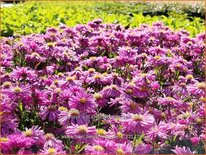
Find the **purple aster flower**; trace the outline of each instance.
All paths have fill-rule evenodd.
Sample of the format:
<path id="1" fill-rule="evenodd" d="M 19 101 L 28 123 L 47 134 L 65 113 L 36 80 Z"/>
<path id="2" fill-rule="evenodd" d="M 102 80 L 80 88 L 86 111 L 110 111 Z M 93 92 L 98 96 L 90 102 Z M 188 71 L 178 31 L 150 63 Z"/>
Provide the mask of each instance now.
<path id="1" fill-rule="evenodd" d="M 145 114 L 141 115 L 143 114 L 133 114 L 129 113 L 127 114 L 123 114 L 122 117 L 123 118 L 122 123 L 124 132 L 129 133 L 137 133 L 141 134 L 142 132 L 146 133 L 153 125 L 155 121 L 154 117 L 150 114 L 145 113 Z"/>
<path id="2" fill-rule="evenodd" d="M 158 104 L 161 105 L 167 106 L 178 107 L 182 105 L 180 104 L 184 104 L 183 103 L 180 99 L 180 101 L 175 99 L 171 97 L 165 97 L 163 98 L 159 98 L 158 100 Z"/>
<path id="3" fill-rule="evenodd" d="M 5 139 L 5 137 L 3 142 L 1 146 L 1 147 L 3 151 L 4 152 L 8 154 L 15 153 L 17 153 L 20 149 L 24 148 L 28 148 L 31 147 L 31 146 L 34 142 L 34 140 L 28 137 L 25 137 L 23 134 L 19 133 L 16 133 L 9 135 L 8 138 Z"/>
<path id="4" fill-rule="evenodd" d="M 43 145 L 45 141 L 44 136 L 44 132 L 43 130 L 39 130 L 41 129 L 37 126 L 32 126 L 32 128 L 28 129 L 26 127 L 26 131 L 23 132 L 24 136 L 27 137 L 28 137 L 34 140 L 35 143 L 33 143 L 40 146 L 44 146 Z"/>
<path id="5" fill-rule="evenodd" d="M 104 95 L 103 96 L 107 98 L 112 97 L 119 97 L 121 93 L 121 92 L 120 88 L 116 85 L 112 85 L 104 87 L 102 91 L 100 92 Z"/>
<path id="6" fill-rule="evenodd" d="M 63 146 L 62 141 L 55 138 L 53 134 L 49 133 L 48 133 L 44 135 L 45 140 L 46 140 L 44 144 L 44 148 L 43 146 L 44 149 L 53 148 L 60 148 L 58 149 L 63 148 Z"/>
<path id="7" fill-rule="evenodd" d="M 30 87 L 29 85 L 23 85 L 21 86 L 12 86 L 8 89 L 3 89 L 2 92 L 4 94 L 8 95 L 8 96 L 11 100 L 16 101 L 19 99 L 25 98 L 25 97 L 30 95 L 31 94 Z"/>
<path id="8" fill-rule="evenodd" d="M 14 69 L 10 75 L 12 79 L 21 81 L 22 80 L 28 80 L 30 81 L 36 79 L 37 75 L 36 75 L 35 71 L 31 70 L 26 67 L 16 67 L 16 69 Z"/>
<path id="9" fill-rule="evenodd" d="M 91 142 L 92 140 L 96 135 L 96 128 L 95 126 L 89 127 L 86 125 L 75 125 L 73 124 L 72 126 L 68 126 L 66 132 L 66 134 L 67 136 L 72 138 L 75 139 L 79 140 L 81 142 Z"/>
<path id="10" fill-rule="evenodd" d="M 93 145 L 87 145 L 85 149 L 85 153 L 92 154 L 98 153 L 101 154 L 99 153 L 110 154 L 114 154 L 116 153 L 115 149 L 116 147 L 116 143 L 114 141 L 106 139 L 102 140 L 102 139 L 100 140 L 93 140 L 95 141 L 91 144 Z"/>
<path id="11" fill-rule="evenodd" d="M 3 112 L 0 112 L 1 128 L 1 135 L 4 136 L 9 135 L 13 133 L 17 130 L 18 125 L 17 120 L 14 116 L 10 115 L 4 115 L 7 113 Z"/>
<path id="12" fill-rule="evenodd" d="M 29 148 L 23 148 L 21 149 L 16 153 L 19 154 L 23 155 L 28 154 L 29 155 L 34 154 Z"/>
<path id="13" fill-rule="evenodd" d="M 88 154 L 105 154 L 106 152 L 105 153 L 105 148 L 100 145 L 96 144 L 98 145 L 93 144 L 95 145 L 87 145 L 85 149 L 85 153 Z"/>
<path id="14" fill-rule="evenodd" d="M 47 155 L 54 154 L 66 154 L 66 150 L 65 152 L 61 147 L 47 147 L 45 148 L 38 153 L 41 154 L 49 154 Z"/>
<path id="15" fill-rule="evenodd" d="M 180 155 L 189 154 L 194 154 L 190 149 L 189 147 L 185 147 L 185 146 L 182 147 L 176 146 L 174 150 L 173 148 L 172 151 L 176 154 Z"/>
<path id="16" fill-rule="evenodd" d="M 192 137 L 191 140 L 193 146 L 197 146 L 199 144 L 200 140 L 200 138 L 198 137 Z"/>
<path id="17" fill-rule="evenodd" d="M 116 149 L 116 154 L 132 154 L 132 150 L 133 150 L 131 143 L 120 143 L 118 144 L 117 142 L 116 147 L 115 151 Z"/>
<path id="18" fill-rule="evenodd" d="M 204 82 L 199 82 L 194 85 L 191 85 L 187 87 L 188 91 L 193 95 L 198 96 L 196 97 L 201 97 L 205 96 L 205 90 L 206 86 Z"/>
<path id="19" fill-rule="evenodd" d="M 142 105 L 137 103 L 130 99 L 126 98 L 124 99 L 119 103 L 121 104 L 120 108 L 123 113 L 132 113 L 136 114 L 137 113 L 141 113 L 139 112 L 143 110 L 141 109 Z"/>
<path id="20" fill-rule="evenodd" d="M 150 129 L 149 130 L 146 135 L 146 137 L 150 139 L 152 141 L 154 141 L 158 138 L 163 139 L 167 139 L 169 137 L 165 132 L 164 128 L 161 127 L 162 122 L 160 122 L 159 125 L 156 125 Z M 163 124 L 164 126 L 164 123 Z"/>
<path id="21" fill-rule="evenodd" d="M 69 103 L 70 108 L 72 108 L 77 109 L 81 111 L 88 111 L 89 109 L 94 110 L 96 108 L 96 104 L 92 95 L 88 94 L 84 92 L 77 92 L 75 96 L 71 96 Z"/>
<path id="22" fill-rule="evenodd" d="M 70 124 L 77 124 L 81 125 L 82 124 L 89 124 L 90 122 L 90 117 L 92 117 L 88 114 L 83 114 L 83 113 L 81 114 L 79 110 L 75 109 L 71 108 L 73 109 L 71 109 L 68 111 L 62 110 L 60 115 L 59 116 L 59 120 L 60 124 L 63 124 L 61 125 L 66 126 Z"/>
<path id="23" fill-rule="evenodd" d="M 149 154 L 152 150 L 153 149 L 152 145 L 148 144 L 140 144 L 134 149 L 134 153 L 141 154 Z"/>
<path id="24" fill-rule="evenodd" d="M 49 119 L 47 120 L 52 121 L 56 121 L 59 117 L 60 112 L 55 105 L 51 105 L 47 107 L 45 106 L 41 106 L 40 110 L 40 114 L 43 120 Z"/>
<path id="25" fill-rule="evenodd" d="M 101 93 L 95 93 L 93 96 L 95 100 L 95 101 L 99 107 L 102 107 L 106 105 L 106 104 L 110 101 L 104 97 L 103 96 Z"/>

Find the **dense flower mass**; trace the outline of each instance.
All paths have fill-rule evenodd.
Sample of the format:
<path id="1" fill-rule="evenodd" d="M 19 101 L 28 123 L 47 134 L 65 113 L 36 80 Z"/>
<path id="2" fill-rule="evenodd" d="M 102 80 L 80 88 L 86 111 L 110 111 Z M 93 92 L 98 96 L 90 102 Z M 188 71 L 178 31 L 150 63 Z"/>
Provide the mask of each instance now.
<path id="1" fill-rule="evenodd" d="M 206 86 L 205 81 L 203 52 L 205 48 L 203 33 L 192 39 L 186 31 L 173 31 L 159 22 L 150 26 L 142 24 L 139 28 L 127 29 L 120 25 L 110 24 L 102 24 L 102 20 L 98 19 L 85 25 L 78 25 L 73 28 L 62 25 L 57 28 L 48 28 L 46 34 L 35 34 L 13 38 L 1 38 L 2 54 L 4 58 L 1 63 L 1 110 L 0 114 L 1 122 L 1 152 L 5 154 L 57 154 L 76 153 L 99 154 L 131 154 L 168 153 L 185 154 L 205 153 L 204 146 L 205 136 L 205 114 L 204 107 Z"/>

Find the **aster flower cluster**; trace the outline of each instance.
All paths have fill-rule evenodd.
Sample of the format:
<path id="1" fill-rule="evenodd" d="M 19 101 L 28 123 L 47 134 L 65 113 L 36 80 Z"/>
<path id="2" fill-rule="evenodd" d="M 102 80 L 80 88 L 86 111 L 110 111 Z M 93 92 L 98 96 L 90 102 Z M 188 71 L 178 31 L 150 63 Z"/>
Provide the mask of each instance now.
<path id="1" fill-rule="evenodd" d="M 205 113 L 204 109 L 205 95 L 204 68 L 203 53 L 205 48 L 203 33 L 192 39 L 187 31 L 173 31 L 161 23 L 155 23 L 151 26 L 142 24 L 139 28 L 126 29 L 120 25 L 110 24 L 102 24 L 102 20 L 98 19 L 83 25 L 78 25 L 73 28 L 62 25 L 57 28 L 48 28 L 45 34 L 35 34 L 13 38 L 1 38 L 2 53 L 1 72 L 1 128 L 0 149 L 2 154 L 58 154 L 75 153 L 98 154 L 132 154 L 167 153 L 186 154 L 205 153 L 204 147 L 205 135 Z"/>

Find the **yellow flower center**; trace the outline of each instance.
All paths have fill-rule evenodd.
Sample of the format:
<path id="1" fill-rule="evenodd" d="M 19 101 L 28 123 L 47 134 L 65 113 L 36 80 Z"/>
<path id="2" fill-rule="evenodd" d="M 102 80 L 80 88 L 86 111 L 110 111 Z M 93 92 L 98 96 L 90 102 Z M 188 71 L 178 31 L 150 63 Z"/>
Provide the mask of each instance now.
<path id="1" fill-rule="evenodd" d="M 91 57 L 88 59 L 93 60 L 97 59 L 95 58 L 97 57 Z"/>
<path id="2" fill-rule="evenodd" d="M 61 91 L 61 88 L 56 88 L 55 92 L 58 93 L 62 92 Z"/>
<path id="3" fill-rule="evenodd" d="M 166 98 L 169 100 L 173 100 L 175 98 L 169 97 Z"/>
<path id="4" fill-rule="evenodd" d="M 157 60 L 161 58 L 162 57 L 158 55 L 153 58 Z"/>
<path id="5" fill-rule="evenodd" d="M 140 121 L 144 120 L 143 119 L 141 115 L 136 114 L 134 115 L 133 116 L 133 120 L 137 122 Z"/>
<path id="6" fill-rule="evenodd" d="M 56 150 L 57 149 L 51 148 L 49 148 L 48 151 L 49 154 L 55 154 Z"/>
<path id="7" fill-rule="evenodd" d="M 126 93 L 131 94 L 133 93 L 133 90 L 132 89 L 128 89 L 127 88 Z"/>
<path id="8" fill-rule="evenodd" d="M 6 87 L 10 87 L 12 85 L 11 82 L 7 81 L 3 83 L 3 86 Z"/>
<path id="9" fill-rule="evenodd" d="M 204 102 L 206 102 L 206 98 L 202 97 L 199 99 Z"/>
<path id="10" fill-rule="evenodd" d="M 95 69 L 94 68 L 90 68 L 89 67 L 88 72 L 93 73 L 95 72 Z"/>
<path id="11" fill-rule="evenodd" d="M 135 86 L 135 82 L 134 81 L 130 81 L 132 82 L 129 82 L 130 87 L 131 86 Z"/>
<path id="12" fill-rule="evenodd" d="M 0 137 L 0 142 L 6 142 L 10 139 L 3 137 L 1 139 Z"/>
<path id="13" fill-rule="evenodd" d="M 197 118 L 196 121 L 197 124 L 202 124 L 202 120 L 199 118 Z"/>
<path id="14" fill-rule="evenodd" d="M 80 67 L 76 67 L 75 70 L 76 71 L 80 71 L 82 69 Z"/>
<path id="15" fill-rule="evenodd" d="M 34 52 L 30 54 L 32 55 L 30 56 L 36 57 L 40 57 L 40 55 L 38 53 Z"/>
<path id="16" fill-rule="evenodd" d="M 24 133 L 25 136 L 28 137 L 32 135 L 32 130 L 26 130 Z"/>
<path id="17" fill-rule="evenodd" d="M 54 47 L 55 45 L 55 43 L 53 43 L 49 42 L 48 44 L 47 42 L 48 47 Z"/>
<path id="18" fill-rule="evenodd" d="M 65 79 L 68 81 L 72 81 L 75 80 L 75 77 L 73 76 L 69 76 Z"/>
<path id="19" fill-rule="evenodd" d="M 81 98 L 80 101 L 80 103 L 85 104 L 87 101 L 87 99 L 85 98 Z"/>
<path id="20" fill-rule="evenodd" d="M 136 110 L 137 104 L 133 102 L 132 102 L 130 104 L 130 108 L 134 110 L 135 108 Z"/>
<path id="21" fill-rule="evenodd" d="M 99 93 L 95 93 L 94 96 L 95 99 L 97 100 L 102 98 L 102 95 Z"/>
<path id="22" fill-rule="evenodd" d="M 197 84 L 198 89 L 205 89 L 206 87 L 205 83 L 203 82 Z"/>
<path id="23" fill-rule="evenodd" d="M 79 116 L 79 110 L 75 109 L 72 109 L 68 112 L 72 115 L 70 116 Z"/>
<path id="24" fill-rule="evenodd" d="M 67 111 L 68 109 L 66 107 L 60 106 L 59 109 L 61 111 Z"/>
<path id="25" fill-rule="evenodd" d="M 104 77 L 108 75 L 107 72 L 105 72 L 102 74 Z"/>
<path id="26" fill-rule="evenodd" d="M 14 92 L 18 93 L 23 91 L 22 90 L 20 87 L 15 87 L 14 90 Z"/>
<path id="27" fill-rule="evenodd" d="M 116 152 L 118 153 L 116 154 L 123 154 L 124 153 L 123 149 L 119 148 L 118 148 Z"/>
<path id="28" fill-rule="evenodd" d="M 189 117 L 190 116 L 192 115 L 188 112 L 187 112 L 183 114 L 183 118 L 185 118 L 185 119 Z"/>
<path id="29" fill-rule="evenodd" d="M 147 74 L 145 73 L 140 74 L 141 77 L 146 77 Z"/>
<path id="30" fill-rule="evenodd" d="M 97 129 L 97 134 L 103 136 L 107 133 L 106 132 L 104 129 Z"/>
<path id="31" fill-rule="evenodd" d="M 78 128 L 78 133 L 84 134 L 87 133 L 87 127 L 84 125 L 80 125 Z"/>
<path id="32" fill-rule="evenodd" d="M 194 78 L 193 75 L 189 74 L 185 76 L 187 77 L 185 78 L 189 79 L 193 79 Z"/>
<path id="33" fill-rule="evenodd" d="M 58 80 L 54 80 L 54 84 L 57 85 L 59 81 Z"/>
<path id="34" fill-rule="evenodd" d="M 98 79 L 102 78 L 102 75 L 100 74 L 95 74 L 94 77 L 94 79 Z"/>
<path id="35" fill-rule="evenodd" d="M 60 72 L 58 74 L 59 78 L 60 77 L 64 76 L 64 74 Z"/>
<path id="36" fill-rule="evenodd" d="M 45 136 L 45 137 L 47 140 L 53 138 L 55 136 L 53 134 L 49 133 L 48 132 Z"/>
<path id="37" fill-rule="evenodd" d="M 103 151 L 105 149 L 103 147 L 99 145 L 95 145 L 94 148 L 95 151 Z"/>
<path id="38" fill-rule="evenodd" d="M 115 85 L 111 85 L 112 90 L 113 89 L 117 89 L 117 86 Z"/>
<path id="39" fill-rule="evenodd" d="M 121 132 L 117 132 L 117 137 L 121 139 L 122 137 L 123 139 L 123 134 Z"/>

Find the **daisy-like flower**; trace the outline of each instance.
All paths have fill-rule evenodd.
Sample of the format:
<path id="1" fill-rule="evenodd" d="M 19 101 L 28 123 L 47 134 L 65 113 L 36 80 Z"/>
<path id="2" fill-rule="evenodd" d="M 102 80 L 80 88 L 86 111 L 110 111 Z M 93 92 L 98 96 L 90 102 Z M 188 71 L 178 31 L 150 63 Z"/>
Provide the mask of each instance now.
<path id="1" fill-rule="evenodd" d="M 205 95 L 206 84 L 203 82 L 197 82 L 196 84 L 188 86 L 187 88 L 189 92 L 193 95 L 197 96 L 198 97 L 204 97 Z"/>
<path id="2" fill-rule="evenodd" d="M 131 143 L 118 143 L 120 144 L 116 144 L 116 149 L 115 147 L 116 153 L 117 154 L 132 154 L 132 148 L 133 150 Z"/>
<path id="3" fill-rule="evenodd" d="M 141 111 L 141 105 L 131 100 L 132 99 L 124 98 L 126 99 L 122 100 L 123 101 L 119 103 L 121 104 L 120 108 L 123 113 L 135 113 L 133 114 L 138 113 Z"/>
<path id="4" fill-rule="evenodd" d="M 31 94 L 30 87 L 29 85 L 25 85 L 23 86 L 12 86 L 8 89 L 3 89 L 1 92 L 4 94 L 8 95 L 8 96 L 11 100 L 15 101 L 22 98 L 26 98 L 25 97 L 30 95 Z"/>
<path id="5" fill-rule="evenodd" d="M 149 154 L 152 150 L 153 149 L 152 145 L 148 144 L 139 144 L 136 148 L 135 146 L 134 153 L 139 154 Z"/>
<path id="6" fill-rule="evenodd" d="M 54 154 L 66 154 L 66 150 L 65 152 L 61 147 L 47 147 L 45 148 L 38 153 L 41 154 L 45 154 L 49 155 Z"/>
<path id="7" fill-rule="evenodd" d="M 71 98 L 69 102 L 69 104 L 70 108 L 74 108 L 77 109 L 81 111 L 88 111 L 89 109 L 94 110 L 96 108 L 96 104 L 92 95 L 88 94 L 84 92 L 77 92 L 75 96 L 71 96 Z"/>
<path id="8" fill-rule="evenodd" d="M 16 69 L 14 69 L 10 75 L 12 79 L 17 80 L 21 80 L 19 81 L 24 80 L 30 80 L 28 81 L 34 80 L 37 76 L 35 72 L 36 71 L 31 70 L 26 67 L 16 67 Z"/>
<path id="9" fill-rule="evenodd" d="M 121 93 L 121 92 L 120 88 L 116 85 L 112 85 L 104 87 L 102 91 L 100 92 L 104 95 L 103 96 L 107 98 L 112 97 L 119 97 Z"/>
<path id="10" fill-rule="evenodd" d="M 6 138 L 1 139 L 0 144 L 1 150 L 7 154 L 17 153 L 20 149 L 24 148 L 28 148 L 32 146 L 33 143 L 34 145 L 34 140 L 32 138 L 26 137 L 20 132 L 19 133 L 15 133 L 10 135 Z"/>
<path id="11" fill-rule="evenodd" d="M 108 154 L 115 154 L 116 152 L 116 143 L 114 141 L 106 139 L 95 139 L 93 143 L 92 142 L 92 146 L 91 144 L 86 146 L 85 151 L 86 154 L 94 154 L 98 153 L 101 154 L 99 153 Z"/>
<path id="12" fill-rule="evenodd" d="M 25 137 L 29 137 L 33 139 L 36 145 L 43 146 L 44 141 L 45 142 L 44 136 L 44 132 L 43 130 L 39 130 L 41 129 L 37 126 L 31 126 L 33 127 L 29 129 L 27 128 L 26 127 L 26 131 L 23 132 L 23 133 Z"/>
<path id="13" fill-rule="evenodd" d="M 177 100 L 171 97 L 165 97 L 163 98 L 159 98 L 158 100 L 158 104 L 166 106 L 170 106 L 175 107 L 182 106 L 180 105 L 184 103 L 180 100 Z"/>
<path id="14" fill-rule="evenodd" d="M 91 145 L 93 146 L 89 145 L 85 148 L 86 155 L 87 154 L 105 154 L 105 150 L 106 152 L 105 148 L 100 145 Z"/>
<path id="15" fill-rule="evenodd" d="M 76 124 L 76 123 L 80 125 L 83 124 L 88 124 L 90 121 L 90 117 L 87 113 L 87 115 L 83 114 L 81 114 L 79 110 L 73 108 L 68 111 L 62 110 L 59 116 L 59 120 L 60 124 L 63 124 L 61 125 L 66 126 L 70 124 Z"/>
<path id="16" fill-rule="evenodd" d="M 52 121 L 56 121 L 59 117 L 60 112 L 55 105 L 51 105 L 47 107 L 45 106 L 41 106 L 40 111 L 40 115 L 41 115 L 43 120 L 49 119 L 47 120 Z"/>
<path id="17" fill-rule="evenodd" d="M 44 149 L 55 148 L 59 148 L 60 149 L 61 148 L 62 150 L 63 146 L 62 141 L 55 138 L 53 134 L 49 133 L 48 133 L 44 135 L 45 142 L 44 145 L 43 149 L 44 147 Z"/>
<path id="18" fill-rule="evenodd" d="M 142 132 L 146 133 L 153 125 L 155 121 L 154 117 L 150 114 L 145 113 L 145 114 L 141 115 L 143 114 L 133 114 L 129 113 L 127 114 L 123 114 L 122 117 L 123 118 L 122 123 L 123 127 L 123 131 L 127 133 L 136 133 L 141 134 Z"/>
<path id="19" fill-rule="evenodd" d="M 189 154 L 194 154 L 190 149 L 189 147 L 185 147 L 185 146 L 182 147 L 176 146 L 174 150 L 173 148 L 172 151 L 176 154 L 180 155 Z"/>
<path id="20" fill-rule="evenodd" d="M 156 125 L 150 129 L 149 130 L 146 135 L 146 137 L 152 141 L 155 141 L 157 139 L 155 138 L 167 139 L 168 137 L 168 135 L 166 134 L 164 129 L 162 128 L 161 127 L 162 122 L 160 122 L 159 125 Z M 164 123 L 163 124 L 164 126 Z"/>
<path id="21" fill-rule="evenodd" d="M 109 101 L 109 100 L 104 97 L 101 93 L 95 93 L 93 96 L 95 100 L 95 101 L 99 107 L 102 107 L 106 105 Z"/>
<path id="22" fill-rule="evenodd" d="M 18 125 L 17 120 L 14 116 L 5 114 L 8 112 L 1 111 L 0 113 L 1 127 L 1 135 L 4 136 L 9 135 L 13 133 L 17 130 Z"/>
<path id="23" fill-rule="evenodd" d="M 86 125 L 75 125 L 73 124 L 72 126 L 68 126 L 66 132 L 65 132 L 67 136 L 75 139 L 78 139 L 83 142 L 88 141 L 86 142 L 93 140 L 96 135 L 96 127 L 94 126 L 90 127 Z"/>

